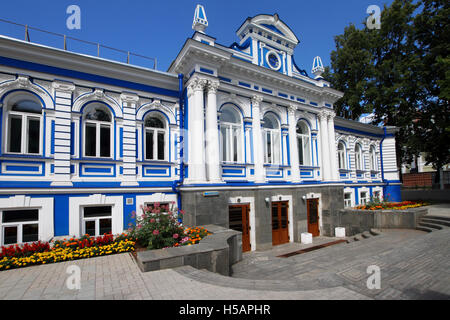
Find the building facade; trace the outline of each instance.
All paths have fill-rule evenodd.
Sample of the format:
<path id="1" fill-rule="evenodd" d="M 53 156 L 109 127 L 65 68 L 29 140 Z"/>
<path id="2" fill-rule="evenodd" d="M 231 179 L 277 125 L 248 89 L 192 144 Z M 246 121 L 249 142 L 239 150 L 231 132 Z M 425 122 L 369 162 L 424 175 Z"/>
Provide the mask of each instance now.
<path id="1" fill-rule="evenodd" d="M 395 128 L 381 128 L 336 117 L 332 105 L 344 94 L 334 89 L 321 76 L 323 68 L 320 58 L 314 59 L 311 77 L 295 63 L 293 53 L 300 40 L 277 15 L 260 15 L 247 19 L 237 31 L 239 42 L 226 47 L 204 32 L 208 24 L 203 7 L 198 6 L 194 20 L 194 34 L 185 43 L 167 73 L 74 53 L 0 36 L 0 112 L 1 122 L 0 187 L 0 245 L 50 239 L 61 236 L 99 235 L 107 232 L 120 233 L 127 229 L 133 212 L 139 213 L 141 206 L 154 203 L 172 203 L 185 211 L 184 225 L 215 224 L 243 231 L 243 250 L 262 250 L 281 243 L 299 240 L 301 233 L 309 231 L 315 235 L 335 235 L 329 218 L 338 210 L 364 203 L 375 197 L 400 200 L 400 189 L 395 150 Z"/>

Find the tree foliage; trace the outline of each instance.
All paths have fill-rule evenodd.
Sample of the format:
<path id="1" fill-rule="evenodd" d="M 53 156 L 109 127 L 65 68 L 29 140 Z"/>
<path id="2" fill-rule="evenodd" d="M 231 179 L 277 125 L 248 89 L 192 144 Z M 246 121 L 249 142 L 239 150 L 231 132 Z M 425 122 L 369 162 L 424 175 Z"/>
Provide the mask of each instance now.
<path id="1" fill-rule="evenodd" d="M 340 116 L 355 120 L 365 113 L 374 113 L 373 125 L 381 124 L 398 127 L 397 140 L 399 162 L 408 160 L 422 152 L 426 152 L 428 161 L 438 168 L 450 162 L 450 152 L 449 148 L 450 134 L 449 102 L 450 94 L 450 62 L 449 53 L 450 45 L 449 2 L 444 0 L 421 0 L 415 3 L 411 0 L 394 0 L 390 6 L 385 5 L 381 15 L 381 28 L 370 30 L 364 26 L 360 29 L 352 24 L 345 28 L 344 33 L 335 37 L 336 50 L 331 53 L 331 68 L 327 68 L 324 77 L 329 80 L 334 88 L 344 92 L 344 97 L 336 103 L 336 113 Z"/>

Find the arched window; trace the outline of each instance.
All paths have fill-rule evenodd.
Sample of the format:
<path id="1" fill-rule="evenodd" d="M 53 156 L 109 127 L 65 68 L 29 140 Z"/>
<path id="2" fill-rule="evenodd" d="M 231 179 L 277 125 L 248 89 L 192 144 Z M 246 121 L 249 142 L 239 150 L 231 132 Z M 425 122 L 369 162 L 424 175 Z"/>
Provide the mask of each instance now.
<path id="1" fill-rule="evenodd" d="M 281 152 L 281 142 L 280 144 L 281 139 L 280 126 L 278 121 L 274 115 L 269 113 L 263 118 L 263 138 L 265 149 L 265 157 L 264 159 L 266 164 L 280 164 L 281 156 L 280 158 Z"/>
<path id="2" fill-rule="evenodd" d="M 355 162 L 356 170 L 360 170 L 359 171 L 363 170 L 362 155 L 362 149 L 360 145 L 358 144 L 356 144 L 355 147 Z"/>
<path id="3" fill-rule="evenodd" d="M 338 147 L 338 161 L 339 169 L 347 169 L 346 164 L 346 153 L 345 146 L 343 142 L 339 142 Z"/>
<path id="4" fill-rule="evenodd" d="M 297 124 L 297 137 L 299 157 L 299 161 L 301 166 L 310 166 L 311 164 L 311 141 L 310 137 L 309 128 L 307 124 L 303 121 L 299 121 Z"/>
<path id="5" fill-rule="evenodd" d="M 220 120 L 221 142 L 221 157 L 223 162 L 228 162 L 237 163 L 242 162 L 242 125 L 241 118 L 238 111 L 234 107 L 230 106 L 226 106 L 222 108 L 219 120 Z"/>
<path id="6" fill-rule="evenodd" d="M 42 104 L 38 98 L 31 94 L 25 93 L 21 93 L 13 96 L 7 101 L 6 124 L 6 147 L 5 149 L 7 153 L 24 154 L 29 154 L 34 155 L 42 153 L 42 123 L 43 119 Z"/>
<path id="7" fill-rule="evenodd" d="M 112 117 L 110 112 L 106 106 L 99 103 L 92 103 L 86 107 L 83 115 L 84 123 L 84 155 L 88 157 L 112 158 L 113 142 Z"/>
<path id="8" fill-rule="evenodd" d="M 374 146 L 371 146 L 370 151 L 370 157 L 371 171 L 376 171 L 378 170 L 377 159 L 376 150 Z"/>
<path id="9" fill-rule="evenodd" d="M 167 142 L 167 128 L 165 122 L 161 116 L 154 112 L 152 112 L 146 117 L 144 122 L 145 138 L 145 159 L 147 160 L 168 161 L 168 153 L 166 150 L 168 145 Z"/>

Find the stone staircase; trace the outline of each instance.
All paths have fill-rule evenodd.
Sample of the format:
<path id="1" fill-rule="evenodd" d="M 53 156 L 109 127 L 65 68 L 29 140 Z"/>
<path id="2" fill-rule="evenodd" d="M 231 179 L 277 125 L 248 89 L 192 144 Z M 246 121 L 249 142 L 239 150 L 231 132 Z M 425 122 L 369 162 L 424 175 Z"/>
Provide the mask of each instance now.
<path id="1" fill-rule="evenodd" d="M 435 231 L 442 230 L 442 229 L 450 227 L 450 217 L 438 216 L 430 215 L 426 215 L 422 217 L 421 217 L 419 221 L 418 225 L 416 228 L 417 230 L 424 231 L 429 233 Z"/>
<path id="2" fill-rule="evenodd" d="M 370 229 L 370 231 L 366 231 L 360 234 L 359 234 L 352 236 L 346 238 L 348 244 L 349 243 L 357 241 L 361 241 L 373 237 L 377 236 L 381 234 L 381 231 L 377 229 Z"/>

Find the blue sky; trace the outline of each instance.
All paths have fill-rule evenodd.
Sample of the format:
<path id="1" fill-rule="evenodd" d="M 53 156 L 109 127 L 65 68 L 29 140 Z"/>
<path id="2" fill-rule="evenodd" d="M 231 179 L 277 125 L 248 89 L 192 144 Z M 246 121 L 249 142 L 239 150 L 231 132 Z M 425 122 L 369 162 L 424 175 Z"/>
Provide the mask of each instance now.
<path id="1" fill-rule="evenodd" d="M 250 0 L 168 0 L 164 1 L 146 0 L 108 0 L 69 0 L 14 0 L 2 2 L 0 18 L 89 41 L 98 42 L 107 46 L 133 52 L 158 59 L 158 70 L 165 72 L 182 47 L 187 38 L 193 35 L 192 22 L 196 4 L 201 4 L 205 7 L 209 25 L 205 33 L 216 38 L 218 43 L 228 46 L 238 40 L 235 32 L 246 19 L 262 13 L 267 14 L 278 13 L 280 17 L 293 31 L 301 41 L 295 52 L 295 59 L 298 65 L 310 73 L 314 56 L 320 55 L 325 66 L 330 64 L 330 52 L 335 49 L 334 36 L 343 33 L 345 27 L 351 23 L 361 27 L 368 17 L 366 10 L 369 5 L 379 5 L 382 9 L 384 4 L 390 4 L 393 0 L 324 0 L 320 1 Z M 81 8 L 81 30 L 68 30 L 65 22 L 69 16 L 66 12 L 67 7 L 74 4 Z M 49 37 L 35 31 L 30 31 L 31 40 L 52 46 L 62 47 L 62 41 L 57 37 Z M 0 34 L 23 38 L 25 33 L 22 28 L 0 22 Z M 87 45 L 81 45 L 69 40 L 69 48 L 95 55 L 97 48 Z M 104 50 L 103 57 L 125 60 L 125 56 Z M 143 60 L 134 60 L 136 64 L 147 66 L 152 64 Z"/>

